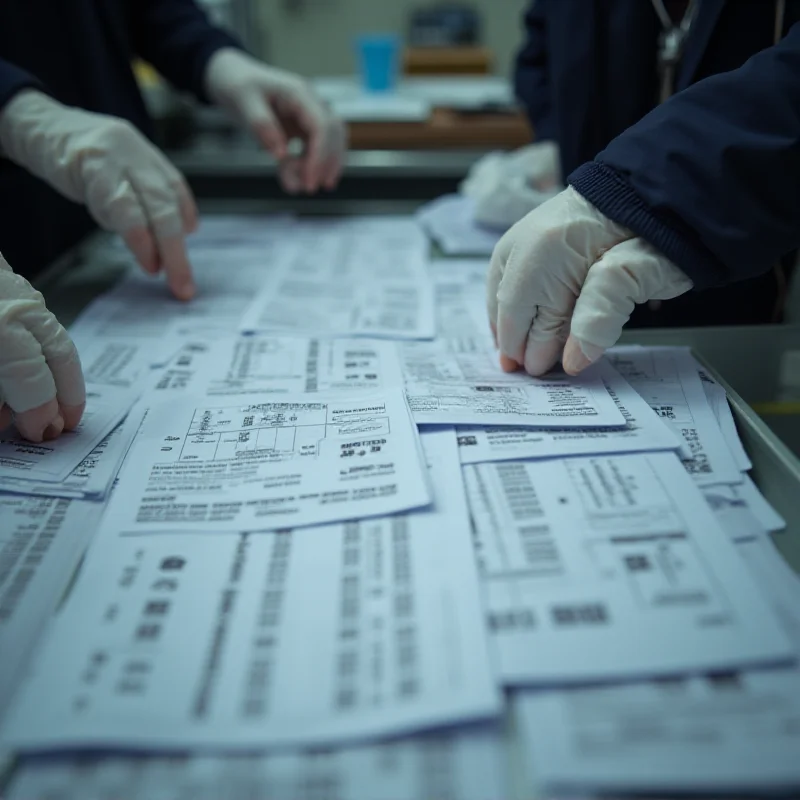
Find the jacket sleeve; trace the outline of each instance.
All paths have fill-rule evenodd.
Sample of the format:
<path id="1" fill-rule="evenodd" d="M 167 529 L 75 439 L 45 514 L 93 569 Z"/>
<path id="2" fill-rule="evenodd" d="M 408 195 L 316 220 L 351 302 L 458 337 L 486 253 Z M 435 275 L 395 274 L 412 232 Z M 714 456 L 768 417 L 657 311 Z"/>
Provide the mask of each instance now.
<path id="1" fill-rule="evenodd" d="M 524 106 L 535 132 L 537 139 L 556 139 L 557 130 L 552 102 L 548 67 L 546 23 L 548 0 L 534 0 L 524 18 L 526 33 L 526 40 L 516 59 L 514 83 L 516 97 Z"/>
<path id="2" fill-rule="evenodd" d="M 795 24 L 782 42 L 753 56 L 739 69 L 710 77 L 681 91 L 615 139 L 594 161 L 583 165 L 568 177 L 572 186 L 609 217 L 651 242 L 685 271 L 698 288 L 708 288 L 756 276 L 769 270 L 782 256 L 800 244 L 800 26 Z"/>
<path id="3" fill-rule="evenodd" d="M 27 88 L 34 88 L 44 90 L 39 80 L 30 73 L 16 66 L 12 63 L 0 58 L 0 110 L 20 91 Z"/>
<path id="4" fill-rule="evenodd" d="M 208 99 L 205 94 L 203 78 L 208 61 L 215 52 L 224 47 L 235 47 L 241 49 L 241 45 L 233 36 L 211 24 L 206 15 L 192 0 L 135 0 L 130 5 L 131 34 L 134 50 L 139 56 L 151 64 L 178 89 L 191 92 L 205 103 Z"/>

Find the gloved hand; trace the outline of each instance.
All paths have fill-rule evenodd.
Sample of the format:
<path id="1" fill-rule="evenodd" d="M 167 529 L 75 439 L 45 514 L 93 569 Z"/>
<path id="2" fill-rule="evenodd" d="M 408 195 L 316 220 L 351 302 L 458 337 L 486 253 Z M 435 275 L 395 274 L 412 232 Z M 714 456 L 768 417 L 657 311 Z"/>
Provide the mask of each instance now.
<path id="1" fill-rule="evenodd" d="M 315 192 L 321 187 L 332 190 L 337 184 L 342 170 L 346 144 L 345 128 L 302 78 L 289 72 L 268 66 L 233 48 L 223 48 L 212 56 L 206 69 L 204 80 L 208 96 L 217 104 L 229 110 L 280 163 L 281 182 L 288 193 Z M 288 142 L 297 137 L 304 143 L 303 152 L 298 156 L 289 155 Z"/>
<path id="2" fill-rule="evenodd" d="M 85 386 L 77 350 L 66 331 L 48 310 L 40 293 L 36 291 L 21 277 L 15 274 L 0 254 L 0 430 L 7 428 L 13 421 L 22 436 L 34 442 L 56 438 L 65 429 L 75 429 L 81 418 L 85 403 Z"/>
<path id="3" fill-rule="evenodd" d="M 527 215 L 504 235 L 493 252 L 487 284 L 487 302 L 490 321 L 500 351 L 502 368 L 512 371 L 521 365 L 533 376 L 547 372 L 563 354 L 563 365 L 568 374 L 577 374 L 616 342 L 636 303 L 674 298 L 692 288 L 692 281 L 675 265 L 644 240 L 608 219 L 571 187 Z"/>
<path id="4" fill-rule="evenodd" d="M 40 92 L 26 89 L 17 95 L 0 112 L 0 153 L 47 182 L 68 198 L 86 205 L 90 213 L 103 228 L 120 234 L 146 272 L 154 274 L 164 268 L 172 292 L 180 299 L 189 299 L 195 291 L 184 243 L 184 234 L 196 228 L 197 212 L 192 195 L 182 176 L 157 149 L 126 121 L 65 106 Z"/>
<path id="5" fill-rule="evenodd" d="M 524 178 L 528 186 L 534 191 L 547 192 L 562 188 L 561 181 L 560 159 L 558 145 L 553 141 L 545 141 L 531 144 L 509 153 L 491 152 L 474 164 L 460 187 L 460 193 L 478 200 L 494 192 L 503 180 L 515 176 Z"/>

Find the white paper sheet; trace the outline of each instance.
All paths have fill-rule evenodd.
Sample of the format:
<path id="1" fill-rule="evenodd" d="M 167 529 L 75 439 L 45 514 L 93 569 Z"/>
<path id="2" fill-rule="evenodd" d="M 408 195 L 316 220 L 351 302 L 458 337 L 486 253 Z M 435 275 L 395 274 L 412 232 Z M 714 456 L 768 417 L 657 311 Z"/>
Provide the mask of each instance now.
<path id="1" fill-rule="evenodd" d="M 702 487 L 703 494 L 721 526 L 733 540 L 746 539 L 781 530 L 785 527 L 785 521 L 771 506 L 761 494 L 755 484 L 745 475 L 741 484 L 725 484 Z"/>
<path id="2" fill-rule="evenodd" d="M 142 420 L 142 409 L 137 412 L 133 411 L 96 446 L 61 483 L 39 482 L 21 478 L 0 478 L 0 493 L 27 494 L 31 495 L 100 501 L 106 497 L 118 472 L 124 457 Z"/>
<path id="3" fill-rule="evenodd" d="M 530 429 L 462 427 L 458 429 L 459 453 L 462 464 L 478 463 L 492 461 L 531 459 L 575 455 L 626 453 L 645 451 L 676 450 L 680 448 L 680 440 L 675 432 L 664 423 L 608 362 L 602 361 L 598 366 L 598 371 L 610 394 L 626 421 L 626 427 L 619 429 L 579 429 L 542 431 Z"/>
<path id="4" fill-rule="evenodd" d="M 509 797 L 502 738 L 495 730 L 481 728 L 467 732 L 439 733 L 360 747 L 268 755 L 217 757 L 88 757 L 68 759 L 28 759 L 22 764 L 8 792 L 7 800 L 109 800 L 113 798 L 128 800 L 260 800 L 289 798 L 303 800 L 398 800 L 452 798 L 459 800 L 502 800 Z"/>
<path id="5" fill-rule="evenodd" d="M 704 500 L 672 453 L 483 464 L 464 468 L 489 621 L 503 679 L 508 684 L 548 684 L 636 678 L 693 671 L 776 663 L 791 656 L 791 647 L 764 598 Z"/>
<path id="6" fill-rule="evenodd" d="M 0 718 L 8 702 L 30 654 L 65 589 L 86 545 L 94 532 L 101 513 L 101 507 L 95 504 L 61 499 L 0 495 L 0 655 Z"/>
<path id="7" fill-rule="evenodd" d="M 499 712 L 501 702 L 492 670 L 453 431 L 426 434 L 424 442 L 437 500 L 433 510 L 345 524 L 264 535 L 103 537 L 90 552 L 77 583 L 0 734 L 0 742 L 27 750 L 72 745 L 228 749 L 332 743 L 490 717 Z"/>
<path id="8" fill-rule="evenodd" d="M 81 421 L 75 431 L 65 431 L 57 439 L 37 444 L 25 441 L 13 428 L 3 432 L 0 442 L 0 480 L 13 479 L 18 487 L 20 479 L 43 483 L 62 482 L 71 474 L 116 426 L 127 413 L 135 399 L 130 390 L 109 386 L 87 385 L 87 406 Z"/>
<path id="9" fill-rule="evenodd" d="M 625 419 L 609 393 L 596 367 L 588 369 L 579 377 L 573 379 L 565 374 L 551 374 L 543 378 L 534 378 L 521 372 L 509 374 L 500 370 L 496 354 L 483 338 L 477 336 L 436 340 L 432 342 L 410 342 L 401 344 L 400 351 L 409 406 L 418 425 L 479 425 L 550 428 L 585 427 L 625 427 Z"/>
<path id="10" fill-rule="evenodd" d="M 417 218 L 423 227 L 437 243 L 447 256 L 490 256 L 504 232 L 480 226 L 475 221 L 475 201 L 471 198 L 456 194 L 441 197 L 422 206 L 417 213 Z"/>
<path id="11" fill-rule="evenodd" d="M 740 471 L 748 471 L 752 468 L 752 464 L 739 437 L 734 418 L 727 400 L 727 395 L 724 388 L 706 374 L 698 363 L 698 373 L 701 379 L 706 396 L 730 451 Z"/>
<path id="12" fill-rule="evenodd" d="M 684 458 L 683 462 L 686 469 L 699 485 L 740 482 L 742 478 L 740 469 L 734 461 L 703 389 L 694 359 L 688 351 L 680 348 L 625 348 L 613 348 L 608 355 L 612 363 L 637 392 L 644 398 L 659 415 L 679 432 L 690 449 L 691 457 Z"/>
<path id="13" fill-rule="evenodd" d="M 556 793 L 673 792 L 728 792 L 737 797 L 751 790 L 762 796 L 772 789 L 800 789 L 800 674 L 795 670 L 730 673 L 624 686 L 522 694 L 516 703 L 526 753 L 530 755 L 533 785 Z"/>
<path id="14" fill-rule="evenodd" d="M 395 344 L 387 341 L 362 339 L 326 339 L 253 335 L 224 337 L 213 340 L 188 339 L 171 363 L 154 377 L 154 390 L 159 393 L 178 389 L 196 395 L 219 397 L 261 393 L 266 394 L 356 392 L 403 386 L 402 374 Z"/>
<path id="15" fill-rule="evenodd" d="M 130 450 L 121 478 L 127 490 L 112 498 L 108 514 L 122 532 L 190 531 L 195 532 L 273 530 L 392 513 L 426 505 L 431 500 L 425 473 L 420 461 L 417 431 L 409 415 L 401 389 L 346 397 L 290 395 L 266 402 L 263 395 L 218 399 L 177 395 L 150 405 L 148 415 Z"/>
<path id="16" fill-rule="evenodd" d="M 273 280 L 263 285 L 241 322 L 241 331 L 279 332 L 329 337 L 366 336 L 398 339 L 431 339 L 435 333 L 433 289 L 428 267 L 428 242 L 411 218 L 376 219 L 301 223 L 293 230 L 297 245 L 293 254 Z"/>

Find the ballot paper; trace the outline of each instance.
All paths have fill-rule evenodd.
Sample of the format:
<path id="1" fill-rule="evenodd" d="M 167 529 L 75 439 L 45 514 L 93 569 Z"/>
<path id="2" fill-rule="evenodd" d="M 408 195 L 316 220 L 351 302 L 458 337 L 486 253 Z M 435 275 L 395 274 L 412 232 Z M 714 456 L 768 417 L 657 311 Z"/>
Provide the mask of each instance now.
<path id="1" fill-rule="evenodd" d="M 121 800 L 261 800 L 290 798 L 299 800 L 399 800 L 451 798 L 459 800 L 501 800 L 509 797 L 502 737 L 493 728 L 438 733 L 344 749 L 237 756 L 106 757 L 82 756 L 70 758 L 30 758 L 23 761 L 8 791 L 7 800 L 104 800 L 114 798 Z"/>
<path id="2" fill-rule="evenodd" d="M 181 394 L 149 405 L 149 412 L 129 452 L 121 477 L 126 490 L 111 498 L 108 516 L 120 531 L 148 533 L 170 531 L 200 532 L 273 530 L 392 513 L 426 505 L 432 500 L 419 452 L 418 436 L 400 388 L 380 393 L 367 393 L 354 398 L 287 395 L 273 402 L 258 394 L 218 400 Z"/>
<path id="3" fill-rule="evenodd" d="M 755 485 L 746 475 L 740 484 L 724 484 L 702 487 L 703 494 L 721 526 L 731 538 L 735 541 L 782 530 L 785 526 L 785 521 L 772 507 L 761 494 Z"/>
<path id="4" fill-rule="evenodd" d="M 626 421 L 626 427 L 619 429 L 592 428 L 557 430 L 537 430 L 533 429 L 462 427 L 457 430 L 461 464 L 564 456 L 637 452 L 644 451 L 677 450 L 681 444 L 676 433 L 663 422 L 608 362 L 602 361 L 598 366 L 598 371 L 609 393 Z"/>
<path id="5" fill-rule="evenodd" d="M 701 366 L 697 364 L 699 376 L 703 384 L 704 391 L 728 447 L 740 471 L 748 471 L 752 468 L 752 464 L 745 450 L 737 431 L 736 424 L 727 399 L 727 394 L 724 388 L 710 377 Z"/>
<path id="6" fill-rule="evenodd" d="M 0 655 L 0 718 L 23 672 L 27 660 L 47 621 L 56 607 L 85 548 L 97 525 L 102 509 L 98 504 L 61 499 L 0 495 Z"/>
<path id="7" fill-rule="evenodd" d="M 162 363 L 174 354 L 178 346 L 169 351 L 175 331 L 185 330 L 190 333 L 204 332 L 208 335 L 222 332 L 232 334 L 256 294 L 284 264 L 291 247 L 279 230 L 270 229 L 270 236 L 262 237 L 259 246 L 245 247 L 223 253 L 212 249 L 192 255 L 192 267 L 197 293 L 190 303 L 174 299 L 164 282 L 143 274 L 135 267 L 112 289 L 95 300 L 69 329 L 81 344 L 85 341 L 136 341 L 148 343 L 154 363 Z"/>
<path id="8" fill-rule="evenodd" d="M 739 483 L 742 479 L 741 471 L 734 461 L 704 392 L 695 361 L 689 352 L 682 348 L 654 348 L 620 347 L 608 352 L 611 362 L 629 383 L 665 421 L 679 432 L 688 446 L 691 455 L 683 459 L 686 470 L 700 486 L 724 483 Z"/>
<path id="9" fill-rule="evenodd" d="M 502 705 L 492 672 L 454 433 L 445 429 L 426 435 L 423 441 L 436 496 L 436 506 L 428 511 L 274 534 L 115 536 L 105 528 L 88 554 L 77 583 L 0 732 L 0 744 L 30 751 L 67 746 L 246 749 L 285 745 L 323 745 L 493 717 Z"/>
<path id="10" fill-rule="evenodd" d="M 431 261 L 431 271 L 434 282 L 437 334 L 442 338 L 483 337 L 488 348 L 493 349 L 493 345 L 486 311 L 485 282 L 488 265 L 485 260 L 469 259 L 450 259 Z"/>
<path id="11" fill-rule="evenodd" d="M 711 791 L 739 796 L 754 791 L 760 796 L 772 790 L 800 790 L 800 672 L 792 669 L 775 671 L 721 672 L 704 677 L 686 677 L 623 686 L 522 694 L 516 702 L 520 730 L 533 775 L 532 784 L 555 794 L 637 792 L 658 793 Z"/>
<path id="12" fill-rule="evenodd" d="M 326 337 L 366 336 L 399 339 L 431 339 L 435 334 L 433 287 L 428 269 L 427 240 L 411 218 L 298 223 L 294 231 L 298 245 L 279 273 L 264 285 L 241 321 L 240 330 L 247 332 L 259 331 L 304 334 Z"/>
<path id="13" fill-rule="evenodd" d="M 606 387 L 596 365 L 575 378 L 562 373 L 552 373 L 543 378 L 534 378 L 522 372 L 506 373 L 500 369 L 496 355 L 484 339 L 478 336 L 446 339 L 440 338 L 433 342 L 410 342 L 399 345 L 409 405 L 417 425 L 478 425 L 549 428 L 610 427 L 624 428 L 626 421 Z"/>
<path id="14" fill-rule="evenodd" d="M 353 392 L 403 386 L 402 374 L 395 344 L 389 341 L 361 339 L 323 339 L 303 337 L 255 336 L 241 336 L 237 335 L 210 340 L 188 339 L 168 366 L 156 374 L 153 387 L 156 392 L 180 390 L 197 395 L 217 397 L 262 393 L 267 394 Z"/>
<path id="15" fill-rule="evenodd" d="M 79 351 L 85 382 L 91 386 L 113 386 L 125 388 L 135 388 L 149 371 L 151 363 L 158 359 L 152 345 L 140 340 L 100 340 L 92 338 L 82 339 L 79 332 L 75 341 Z"/>
<path id="16" fill-rule="evenodd" d="M 778 663 L 793 656 L 790 644 L 734 547 L 673 453 L 658 453 L 526 462 L 501 462 L 464 467 L 490 630 L 499 659 L 499 673 L 506 684 L 548 684 L 611 680 Z"/>
<path id="17" fill-rule="evenodd" d="M 103 439 L 94 448 L 61 483 L 38 482 L 23 478 L 0 478 L 0 493 L 25 494 L 78 499 L 103 500 L 109 491 L 132 440 L 143 418 L 143 409 L 139 409 L 137 413 L 133 411 Z"/>
<path id="18" fill-rule="evenodd" d="M 417 219 L 421 225 L 437 243 L 447 256 L 490 256 L 505 231 L 482 226 L 475 222 L 475 199 L 456 194 L 440 197 L 422 206 L 417 213 Z"/>
<path id="19" fill-rule="evenodd" d="M 21 479 L 44 483 L 62 482 L 70 475 L 113 429 L 127 413 L 135 398 L 130 390 L 111 386 L 89 385 L 87 389 L 87 407 L 76 430 L 63 432 L 57 439 L 35 444 L 24 439 L 12 428 L 4 431 L 0 440 L 0 487 L 5 479 Z"/>

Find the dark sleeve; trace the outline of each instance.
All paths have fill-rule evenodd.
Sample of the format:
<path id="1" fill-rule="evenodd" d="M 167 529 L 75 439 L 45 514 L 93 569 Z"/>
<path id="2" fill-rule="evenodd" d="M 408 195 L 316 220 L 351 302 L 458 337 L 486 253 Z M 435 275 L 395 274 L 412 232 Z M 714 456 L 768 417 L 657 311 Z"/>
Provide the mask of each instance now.
<path id="1" fill-rule="evenodd" d="M 0 59 L 0 110 L 21 90 L 27 88 L 36 88 L 41 90 L 43 88 L 40 82 L 30 73 L 5 60 Z"/>
<path id="2" fill-rule="evenodd" d="M 606 215 L 651 242 L 687 273 L 699 289 L 746 279 L 768 271 L 780 257 L 800 244 L 800 23 L 780 43 L 753 56 L 741 68 L 708 78 L 683 90 L 616 138 L 594 161 L 580 167 L 569 176 L 569 183 Z"/>
<path id="3" fill-rule="evenodd" d="M 557 131 L 551 97 L 551 89 L 548 70 L 546 19 L 548 0 L 533 0 L 531 6 L 525 15 L 526 40 L 516 59 L 514 82 L 515 92 L 518 99 L 524 106 L 535 132 L 537 139 L 556 139 Z"/>
<path id="4" fill-rule="evenodd" d="M 241 49 L 241 45 L 233 36 L 211 24 L 206 15 L 192 0 L 134 0 L 130 5 L 131 35 L 135 53 L 151 64 L 178 89 L 191 92 L 201 100 L 207 101 L 203 84 L 203 78 L 208 61 L 215 52 L 224 47 L 235 47 Z"/>

